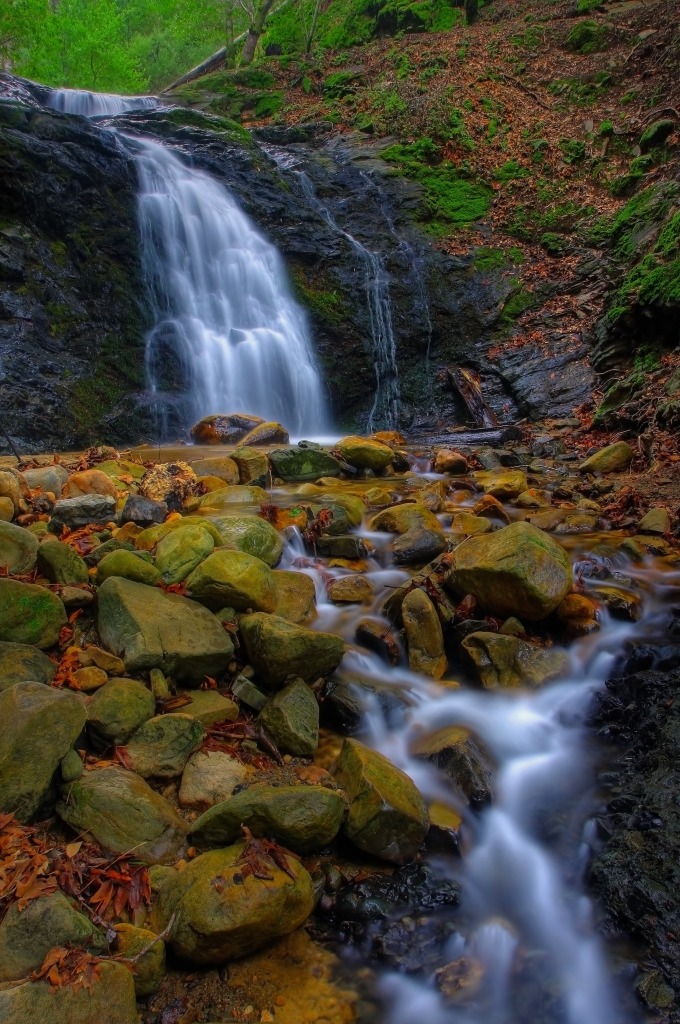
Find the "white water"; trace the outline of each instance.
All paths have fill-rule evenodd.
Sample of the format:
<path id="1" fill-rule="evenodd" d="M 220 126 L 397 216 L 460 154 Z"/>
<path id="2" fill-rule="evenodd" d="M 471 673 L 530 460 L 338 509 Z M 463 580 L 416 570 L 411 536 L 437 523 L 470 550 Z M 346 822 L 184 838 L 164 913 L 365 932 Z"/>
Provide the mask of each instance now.
<path id="1" fill-rule="evenodd" d="M 57 89 L 52 91 L 46 104 L 57 111 L 89 117 L 110 116 L 133 110 L 154 108 L 157 104 L 157 98 L 148 96 L 133 96 L 129 97 L 71 89 Z"/>

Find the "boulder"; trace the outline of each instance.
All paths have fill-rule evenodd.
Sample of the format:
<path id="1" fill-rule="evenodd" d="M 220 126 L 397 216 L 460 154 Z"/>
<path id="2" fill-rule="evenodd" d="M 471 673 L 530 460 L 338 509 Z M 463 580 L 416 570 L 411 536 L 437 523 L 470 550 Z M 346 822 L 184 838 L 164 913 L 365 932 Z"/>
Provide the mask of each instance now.
<path id="1" fill-rule="evenodd" d="M 132 673 L 157 668 L 181 682 L 200 683 L 206 675 L 217 676 L 225 669 L 233 652 L 233 645 L 227 633 L 214 615 L 197 602 L 125 579 L 111 577 L 103 583 L 98 592 L 98 629 L 103 645 L 124 660 L 127 671 Z"/>
<path id="2" fill-rule="evenodd" d="M 263 418 L 250 414 L 238 413 L 218 414 L 205 417 L 191 428 L 191 436 L 196 444 L 212 445 L 219 444 L 233 444 L 240 440 L 251 430 L 259 424 L 264 422 Z"/>
<path id="3" fill-rule="evenodd" d="M 489 754 L 468 729 L 457 726 L 448 726 L 437 731 L 430 735 L 419 737 L 412 746 L 410 751 L 412 755 L 427 760 L 441 770 L 463 793 L 473 807 L 478 809 L 488 803 L 493 795 L 493 781 L 495 766 Z"/>
<path id="4" fill-rule="evenodd" d="M 18 903 L 12 903 L 0 925 L 0 982 L 15 981 L 26 977 L 41 966 L 46 956 L 53 948 L 68 946 L 88 949 L 92 952 L 104 954 L 108 952 L 106 937 L 86 916 L 79 912 L 60 890 L 30 901 L 23 910 L 19 910 Z"/>
<path id="5" fill-rule="evenodd" d="M 440 528 L 436 530 L 415 526 L 395 539 L 392 545 L 392 551 L 395 564 L 400 565 L 424 565 L 443 553 L 448 548 L 448 542 Z"/>
<path id="6" fill-rule="evenodd" d="M 269 495 L 263 488 L 253 485 L 230 485 L 204 495 L 199 501 L 199 508 L 218 509 L 227 509 L 231 506 L 236 505 L 259 506 L 269 501 Z"/>
<path id="7" fill-rule="evenodd" d="M 171 533 L 179 529 L 183 529 L 188 526 L 195 526 L 208 532 L 217 546 L 221 545 L 221 537 L 211 520 L 200 516 L 185 516 L 170 520 L 156 526 L 150 527 L 141 532 L 135 539 L 135 547 L 140 550 L 153 551 L 162 539 Z"/>
<path id="8" fill-rule="evenodd" d="M 313 580 L 305 573 L 287 570 L 275 570 L 273 574 L 276 588 L 276 594 L 274 611 L 276 615 L 295 624 L 306 624 L 316 617 L 316 592 Z"/>
<path id="9" fill-rule="evenodd" d="M 192 827 L 191 840 L 201 847 L 224 846 L 241 837 L 241 825 L 248 827 L 254 836 L 271 838 L 296 852 L 309 853 L 328 845 L 339 832 L 345 812 L 344 799 L 338 792 L 316 785 L 284 785 L 280 786 L 258 785 L 242 791 L 210 809 L 198 818 Z"/>
<path id="10" fill-rule="evenodd" d="M 83 698 L 77 694 L 52 688 L 40 682 L 27 681 L 18 683 L 0 693 L 0 720 L 4 724 L 0 734 L 0 811 L 13 812 L 19 821 L 28 822 L 42 810 L 49 795 L 53 777 L 62 759 L 72 747 L 85 725 L 86 711 Z"/>
<path id="11" fill-rule="evenodd" d="M 357 574 L 351 574 L 332 580 L 328 587 L 328 595 L 331 601 L 338 603 L 362 603 L 371 602 L 373 595 L 373 586 L 367 577 Z"/>
<path id="12" fill-rule="evenodd" d="M 307 684 L 301 679 L 295 679 L 271 698 L 259 715 L 258 723 L 263 726 L 280 751 L 296 756 L 311 757 L 318 747 L 319 731 L 319 708 L 316 698 Z"/>
<path id="13" fill-rule="evenodd" d="M 480 484 L 485 494 L 491 495 L 500 501 L 509 501 L 527 490 L 528 485 L 525 473 L 520 470 L 498 469 L 494 470 L 477 472 L 474 476 L 475 480 Z"/>
<path id="14" fill-rule="evenodd" d="M 57 540 L 51 540 L 40 545 L 37 554 L 37 563 L 40 573 L 52 583 L 69 584 L 87 583 L 89 581 L 88 568 L 85 562 L 73 548 Z"/>
<path id="15" fill-rule="evenodd" d="M 180 806 L 203 810 L 225 801 L 246 778 L 248 770 L 238 759 L 225 752 L 217 750 L 208 750 L 195 752 L 188 760 L 183 772 L 179 795 Z"/>
<path id="16" fill-rule="evenodd" d="M 349 465 L 359 469 L 368 469 L 376 473 L 380 473 L 392 464 L 394 453 L 392 449 L 381 442 L 357 436 L 350 435 L 341 439 L 336 446 L 343 458 Z"/>
<path id="17" fill-rule="evenodd" d="M 542 531 L 527 523 L 517 522 L 495 532 L 471 537 L 461 543 L 450 556 L 452 568 L 446 584 L 463 595 L 472 594 L 487 611 L 504 617 L 515 615 L 522 620 L 537 621 L 554 611 L 572 587 L 572 572 L 569 559 L 564 549 Z"/>
<path id="18" fill-rule="evenodd" d="M 199 478 L 204 477 L 210 477 L 219 479 L 228 485 L 232 485 L 247 481 L 240 480 L 239 472 L 239 468 L 233 457 L 223 456 L 211 457 L 195 461 L 190 464 L 192 469 Z"/>
<path id="19" fill-rule="evenodd" d="M 160 572 L 143 552 L 131 552 L 123 549 L 119 549 L 109 553 L 97 563 L 96 581 L 100 585 L 110 577 L 117 577 L 152 587 L 158 586 L 162 578 Z"/>
<path id="20" fill-rule="evenodd" d="M 274 422 L 263 422 L 252 429 L 241 439 L 244 446 L 259 446 L 275 444 L 288 444 L 290 439 L 287 430 L 280 423 Z"/>
<path id="21" fill-rule="evenodd" d="M 0 691 L 4 691 L 18 682 L 32 681 L 47 684 L 51 682 L 56 670 L 54 662 L 34 646 L 18 643 L 0 642 Z"/>
<path id="22" fill-rule="evenodd" d="M 57 814 L 79 834 L 85 833 L 90 836 L 107 852 L 118 854 L 134 853 L 134 857 L 147 863 L 174 863 L 185 840 L 187 826 L 167 801 L 136 774 L 114 765 L 86 772 L 81 778 L 62 787 L 62 797 L 57 806 Z"/>
<path id="23" fill-rule="evenodd" d="M 344 641 L 334 634 L 313 631 L 293 624 L 278 616 L 256 613 L 242 617 L 240 624 L 240 635 L 249 661 L 262 681 L 271 686 L 279 686 L 290 675 L 297 675 L 306 680 L 312 680 L 333 672 L 339 665 L 344 654 Z"/>
<path id="24" fill-rule="evenodd" d="M 344 509 L 349 525 L 353 527 L 357 527 L 361 525 L 366 511 L 366 505 L 360 496 L 351 493 L 338 491 L 333 490 L 322 494 L 319 499 L 323 503 L 331 506 L 339 506 Z"/>
<path id="25" fill-rule="evenodd" d="M 402 619 L 407 641 L 409 666 L 414 672 L 420 672 L 439 680 L 446 672 L 447 660 L 444 650 L 443 632 L 436 609 L 427 594 L 418 588 L 414 588 L 404 598 L 401 608 Z"/>
<path id="26" fill-rule="evenodd" d="M 464 638 L 461 646 L 475 666 L 479 678 L 485 688 L 508 687 L 537 687 L 568 672 L 570 661 L 566 651 L 553 648 L 542 648 L 513 636 L 487 632 L 475 632 Z"/>
<path id="27" fill-rule="evenodd" d="M 342 475 L 344 467 L 342 463 L 320 447 L 308 447 L 299 445 L 270 450 L 269 457 L 274 476 L 279 477 L 286 482 L 314 480 L 324 477 L 336 477 Z"/>
<path id="28" fill-rule="evenodd" d="M 177 696 L 185 696 L 190 698 L 190 702 L 170 714 L 188 714 L 195 718 L 205 727 L 224 721 L 234 721 L 238 717 L 239 711 L 238 707 L 234 701 L 225 697 L 215 690 L 195 690 L 190 692 L 184 691 L 179 691 Z"/>
<path id="29" fill-rule="evenodd" d="M 196 600 L 216 610 L 228 606 L 240 611 L 253 610 L 267 612 L 273 611 L 276 600 L 276 589 L 271 570 L 267 564 L 259 558 L 241 551 L 220 548 L 203 561 L 188 577 L 186 583 L 188 590 Z"/>
<path id="30" fill-rule="evenodd" d="M 212 520 L 222 539 L 222 545 L 227 548 L 238 550 L 262 560 L 272 568 L 279 563 L 283 550 L 283 543 L 281 537 L 271 524 L 258 515 L 215 516 Z"/>
<path id="31" fill-rule="evenodd" d="M 152 693 L 142 682 L 132 679 L 114 678 L 98 689 L 90 701 L 88 708 L 88 728 L 97 738 L 107 744 L 124 744 L 142 724 L 153 716 L 155 709 L 155 701 Z"/>
<path id="32" fill-rule="evenodd" d="M 267 878 L 258 878 L 255 873 L 245 871 L 247 851 L 243 842 L 229 847 L 205 853 L 191 861 L 180 871 L 169 873 L 161 885 L 151 915 L 151 926 L 160 933 L 172 922 L 168 943 L 173 952 L 182 959 L 203 966 L 220 964 L 249 954 L 299 927 L 311 913 L 314 905 L 313 883 L 309 874 L 294 857 L 286 857 L 289 874 L 273 861 L 267 863 Z"/>
<path id="33" fill-rule="evenodd" d="M 91 469 L 71 474 L 61 489 L 64 498 L 73 498 L 86 495 L 98 495 L 109 496 L 116 499 L 117 495 L 117 488 L 109 476 L 97 469 Z"/>
<path id="34" fill-rule="evenodd" d="M 5 641 L 34 645 L 42 649 L 50 648 L 57 643 L 61 629 L 68 622 L 63 602 L 47 588 L 36 585 L 23 583 L 13 580 L 0 578 L 0 641 Z"/>
<path id="35" fill-rule="evenodd" d="M 133 974 L 126 966 L 112 961 L 104 961 L 99 966 L 98 974 L 93 980 L 91 986 L 75 988 L 69 984 L 54 989 L 45 981 L 34 982 L 30 981 L 7 988 L 0 989 L 0 1024 L 82 1024 L 138 1024 L 138 1017 Z"/>
<path id="36" fill-rule="evenodd" d="M 50 532 L 60 535 L 65 525 L 70 530 L 74 530 L 92 523 L 103 524 L 110 522 L 116 516 L 116 499 L 109 495 L 88 494 L 82 496 L 63 499 L 56 502 L 52 510 L 49 528 Z"/>
<path id="37" fill-rule="evenodd" d="M 22 493 L 18 477 L 12 472 L 8 470 L 0 470 L 0 496 L 8 499 L 12 505 L 13 513 L 21 510 L 22 506 Z"/>
<path id="38" fill-rule="evenodd" d="M 440 449 L 435 453 L 434 468 L 435 473 L 458 475 L 467 473 L 468 469 L 468 463 L 466 457 L 457 451 L 449 449 Z"/>
<path id="39" fill-rule="evenodd" d="M 177 713 L 169 715 L 161 715 L 147 720 L 136 730 L 121 752 L 125 762 L 133 771 L 144 777 L 173 778 L 181 774 L 189 758 L 200 746 L 204 733 L 203 725 L 195 718 L 188 714 Z"/>
<path id="40" fill-rule="evenodd" d="M 168 532 L 158 543 L 155 554 L 155 565 L 165 583 L 169 585 L 182 582 L 214 551 L 215 543 L 212 534 L 198 525 L 189 525 Z"/>
<path id="41" fill-rule="evenodd" d="M 0 569 L 4 569 L 11 574 L 21 574 L 30 572 L 35 566 L 39 547 L 37 539 L 25 529 L 10 522 L 0 521 Z"/>
<path id="42" fill-rule="evenodd" d="M 431 530 L 442 532 L 440 522 L 433 513 L 422 505 L 414 503 L 405 503 L 403 504 L 389 507 L 383 510 L 374 517 L 371 523 L 372 530 L 403 534 L 415 528 Z"/>
<path id="43" fill-rule="evenodd" d="M 266 479 L 269 475 L 270 466 L 268 457 L 262 451 L 252 447 L 239 446 L 231 454 L 233 460 L 237 467 L 237 478 L 229 483 L 236 483 L 247 484 L 255 480 Z"/>
<path id="44" fill-rule="evenodd" d="M 68 478 L 68 471 L 62 466 L 56 463 L 53 465 L 35 469 L 25 470 L 23 474 L 27 484 L 31 490 L 46 493 L 52 493 L 58 499 L 61 495 L 63 486 L 66 482 Z"/>
<path id="45" fill-rule="evenodd" d="M 634 456 L 633 449 L 624 441 L 619 441 L 604 448 L 589 457 L 579 467 L 580 473 L 597 473 L 622 472 L 629 468 Z"/>
<path id="46" fill-rule="evenodd" d="M 162 523 L 168 514 L 168 505 L 163 501 L 157 501 L 139 494 L 131 493 L 127 499 L 121 513 L 121 524 L 132 523 L 141 526 L 148 526 Z"/>
<path id="47" fill-rule="evenodd" d="M 115 924 L 117 954 L 130 961 L 139 956 L 134 966 L 134 987 L 137 998 L 142 999 L 155 994 L 160 987 L 165 976 L 166 966 L 166 954 L 165 945 L 162 940 L 153 941 L 158 938 L 155 933 L 145 928 L 136 927 L 130 923 Z"/>
<path id="48" fill-rule="evenodd" d="M 350 804 L 344 831 L 348 839 L 360 849 L 381 859 L 401 865 L 414 857 L 423 842 L 429 827 L 429 819 L 426 805 L 411 779 L 381 754 L 352 739 L 346 739 L 333 770 L 334 777 L 346 794 Z"/>

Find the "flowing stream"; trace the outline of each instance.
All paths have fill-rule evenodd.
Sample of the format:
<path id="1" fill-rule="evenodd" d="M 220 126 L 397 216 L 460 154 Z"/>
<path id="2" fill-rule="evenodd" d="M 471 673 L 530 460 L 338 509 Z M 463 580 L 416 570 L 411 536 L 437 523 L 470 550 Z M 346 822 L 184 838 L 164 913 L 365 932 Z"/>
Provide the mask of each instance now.
<path id="1" fill-rule="evenodd" d="M 134 110 L 150 109 L 158 105 L 158 98 L 149 96 L 143 97 L 133 96 L 129 97 L 71 89 L 54 89 L 49 97 L 48 106 L 60 112 L 80 115 L 88 118 L 110 116 Z"/>

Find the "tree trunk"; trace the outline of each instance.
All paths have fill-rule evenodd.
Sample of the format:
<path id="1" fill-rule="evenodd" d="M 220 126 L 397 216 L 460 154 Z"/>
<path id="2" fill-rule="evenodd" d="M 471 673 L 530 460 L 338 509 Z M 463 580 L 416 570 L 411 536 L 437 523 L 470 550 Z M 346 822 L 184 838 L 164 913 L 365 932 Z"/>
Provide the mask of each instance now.
<path id="1" fill-rule="evenodd" d="M 260 0 L 255 12 L 252 22 L 247 31 L 241 57 L 241 66 L 247 66 L 252 62 L 258 42 L 263 30 L 264 24 L 274 2 L 274 0 Z"/>
<path id="2" fill-rule="evenodd" d="M 315 0 L 312 17 L 311 24 L 306 35 L 306 42 L 305 51 L 306 55 L 309 55 L 311 51 L 315 34 L 320 10 L 321 0 Z"/>

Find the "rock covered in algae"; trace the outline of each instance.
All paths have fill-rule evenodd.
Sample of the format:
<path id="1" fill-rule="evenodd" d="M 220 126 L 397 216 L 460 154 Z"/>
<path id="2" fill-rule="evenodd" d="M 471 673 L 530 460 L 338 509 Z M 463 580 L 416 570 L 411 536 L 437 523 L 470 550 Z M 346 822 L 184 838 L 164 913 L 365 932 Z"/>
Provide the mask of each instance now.
<path id="1" fill-rule="evenodd" d="M 482 684 L 485 688 L 526 686 L 537 687 L 566 673 L 570 664 L 569 656 L 565 651 L 553 648 L 542 648 L 511 635 L 501 635 L 491 632 L 474 632 L 464 639 L 461 646 L 474 664 Z"/>
<path id="2" fill-rule="evenodd" d="M 291 623 L 278 616 L 261 613 L 243 616 L 240 623 L 240 635 L 250 663 L 255 669 L 262 681 L 271 686 L 281 685 L 289 675 L 298 675 L 307 681 L 330 673 L 337 668 L 344 655 L 344 641 L 334 634 L 314 631 Z"/>

